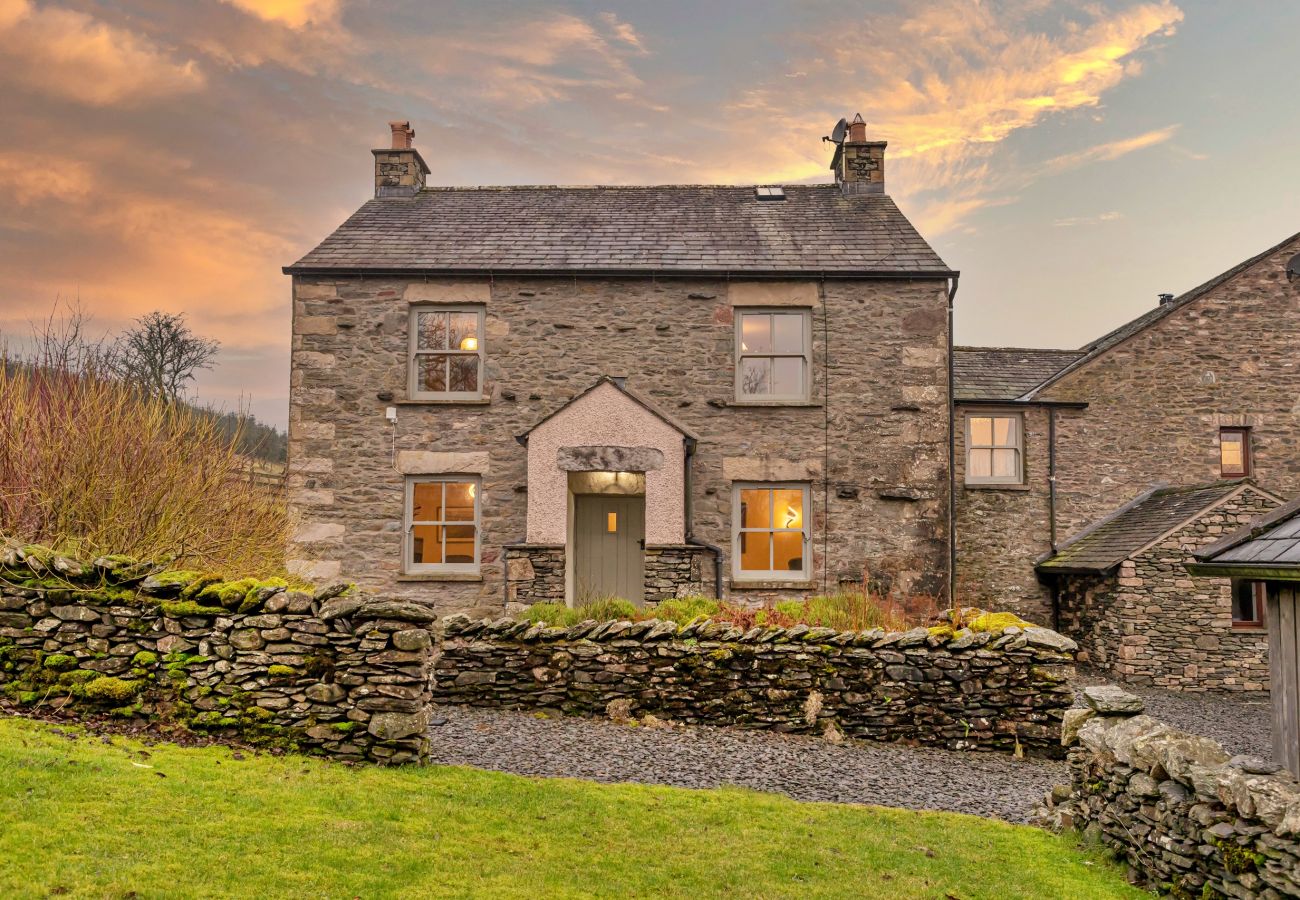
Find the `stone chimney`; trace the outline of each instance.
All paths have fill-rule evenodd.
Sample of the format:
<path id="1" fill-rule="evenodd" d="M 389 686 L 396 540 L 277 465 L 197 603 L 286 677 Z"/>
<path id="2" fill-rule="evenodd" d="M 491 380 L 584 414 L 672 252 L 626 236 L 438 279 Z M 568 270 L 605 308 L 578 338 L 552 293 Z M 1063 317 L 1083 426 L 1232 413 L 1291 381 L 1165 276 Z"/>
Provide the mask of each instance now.
<path id="1" fill-rule="evenodd" d="M 375 197 L 413 196 L 425 186 L 425 176 L 431 172 L 420 154 L 413 146 L 414 132 L 408 121 L 393 121 L 388 123 L 391 130 L 391 148 L 372 150 L 375 160 Z"/>
<path id="2" fill-rule="evenodd" d="M 859 113 L 848 126 L 848 132 L 845 138 L 837 147 L 830 167 L 835 173 L 836 181 L 846 196 L 865 194 L 884 194 L 884 153 L 887 143 L 883 141 L 868 141 L 866 137 L 866 124 Z"/>

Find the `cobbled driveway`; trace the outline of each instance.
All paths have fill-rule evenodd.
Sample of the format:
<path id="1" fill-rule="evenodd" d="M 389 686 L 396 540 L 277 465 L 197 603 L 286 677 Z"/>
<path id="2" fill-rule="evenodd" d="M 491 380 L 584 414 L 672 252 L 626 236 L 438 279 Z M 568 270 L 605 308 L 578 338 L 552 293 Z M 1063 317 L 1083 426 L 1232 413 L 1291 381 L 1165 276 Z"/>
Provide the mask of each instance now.
<path id="1" fill-rule="evenodd" d="M 656 729 L 619 725 L 600 719 L 540 718 L 530 712 L 447 706 L 439 708 L 447 723 L 432 729 L 431 762 L 470 766 L 525 775 L 706 788 L 731 785 L 784 794 L 797 800 L 871 804 L 912 809 L 946 810 L 1023 823 L 1051 786 L 1069 779 L 1063 762 L 1032 759 L 1018 760 L 1000 753 L 970 753 L 853 741 L 836 746 L 818 738 L 711 727 Z M 1125 687 L 1147 699 L 1147 712 L 1176 726 L 1220 740 L 1230 752 L 1270 756 L 1268 701 L 1221 694 L 1182 694 Z M 1079 686 L 1101 680 L 1084 676 Z"/>

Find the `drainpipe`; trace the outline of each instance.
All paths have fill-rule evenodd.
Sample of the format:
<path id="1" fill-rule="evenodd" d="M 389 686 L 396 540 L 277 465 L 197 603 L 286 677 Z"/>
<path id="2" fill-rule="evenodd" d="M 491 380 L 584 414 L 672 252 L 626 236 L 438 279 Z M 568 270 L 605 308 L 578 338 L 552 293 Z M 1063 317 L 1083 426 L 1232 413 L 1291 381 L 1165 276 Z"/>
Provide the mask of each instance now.
<path id="1" fill-rule="evenodd" d="M 1049 500 L 1049 538 L 1051 553 L 1054 557 L 1058 549 L 1057 538 L 1056 502 L 1056 409 L 1050 406 L 1048 410 L 1049 440 L 1049 467 L 1048 472 Z M 1051 606 L 1053 629 L 1059 632 L 1061 627 L 1060 602 L 1060 578 L 1053 577 L 1051 581 Z"/>
<path id="2" fill-rule="evenodd" d="M 955 273 L 951 279 L 947 300 L 948 308 L 947 350 L 948 354 L 947 379 L 948 423 L 949 427 L 948 440 L 949 491 L 948 500 L 948 526 L 947 530 L 949 551 L 948 568 L 948 585 L 949 603 L 954 608 L 958 607 L 956 592 L 956 567 L 957 561 L 955 507 L 956 503 L 955 458 L 955 417 L 953 351 L 954 342 L 953 327 L 954 299 L 958 289 L 959 276 Z"/>
<path id="3" fill-rule="evenodd" d="M 696 539 L 693 535 L 692 462 L 696 448 L 696 441 L 692 438 L 685 438 L 684 493 L 684 515 L 686 523 L 685 540 L 687 544 L 702 547 L 712 552 L 714 557 L 714 599 L 722 600 L 722 566 L 723 550 L 716 545 Z"/>

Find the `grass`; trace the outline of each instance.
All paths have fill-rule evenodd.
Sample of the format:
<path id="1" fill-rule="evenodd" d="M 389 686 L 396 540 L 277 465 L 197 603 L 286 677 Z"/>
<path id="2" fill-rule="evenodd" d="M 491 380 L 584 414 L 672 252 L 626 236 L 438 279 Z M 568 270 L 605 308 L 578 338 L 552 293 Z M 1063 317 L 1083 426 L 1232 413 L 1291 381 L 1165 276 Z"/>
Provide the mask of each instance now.
<path id="1" fill-rule="evenodd" d="M 737 789 L 703 791 L 524 778 L 450 766 L 397 770 L 347 767 L 302 757 L 238 756 L 227 748 L 190 748 L 101 739 L 21 719 L 0 719 L 0 858 L 21 863 L 0 867 L 0 895 L 7 897 L 212 897 L 470 897 L 720 896 L 793 897 L 838 896 L 997 898 L 1099 898 L 1144 896 L 1126 885 L 1117 867 L 1079 851 L 1072 840 L 1035 829 L 957 815 L 799 802 Z"/>
<path id="2" fill-rule="evenodd" d="M 683 625 L 700 616 L 748 629 L 756 625 L 789 627 L 799 624 L 857 631 L 879 627 L 889 631 L 905 630 L 920 621 L 921 617 L 909 617 L 901 604 L 861 592 L 844 591 L 835 594 L 814 596 L 805 600 L 793 599 L 770 601 L 760 606 L 747 606 L 700 596 L 664 600 L 650 608 L 638 609 L 629 601 L 619 598 L 601 598 L 569 607 L 562 603 L 545 603 L 532 605 L 521 613 L 520 619 L 558 626 L 570 626 L 586 620 L 605 621 L 624 619 L 637 621 L 649 619 L 670 620 Z"/>

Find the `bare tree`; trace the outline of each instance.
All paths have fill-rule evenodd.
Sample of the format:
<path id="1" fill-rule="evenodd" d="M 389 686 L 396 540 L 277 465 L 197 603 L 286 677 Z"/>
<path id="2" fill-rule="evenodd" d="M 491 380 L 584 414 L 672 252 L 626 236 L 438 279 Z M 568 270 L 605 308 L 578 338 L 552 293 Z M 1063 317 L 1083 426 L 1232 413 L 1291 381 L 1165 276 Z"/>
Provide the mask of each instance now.
<path id="1" fill-rule="evenodd" d="M 211 368 L 220 345 L 218 341 L 201 338 L 194 334 L 185 323 L 183 314 L 170 314 L 154 311 L 136 320 L 136 325 L 121 334 L 114 346 L 115 365 L 121 377 L 137 384 L 149 392 L 173 402 L 179 400 L 187 383 L 193 379 L 198 370 Z"/>

